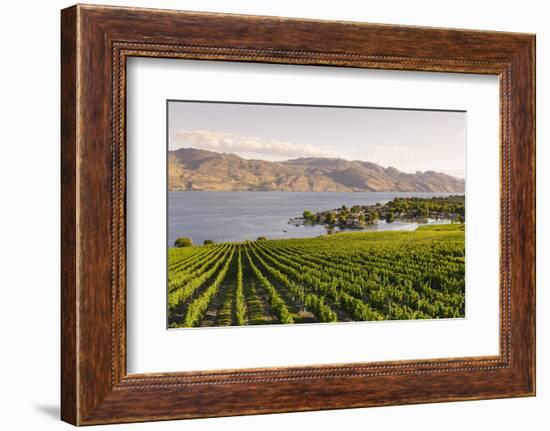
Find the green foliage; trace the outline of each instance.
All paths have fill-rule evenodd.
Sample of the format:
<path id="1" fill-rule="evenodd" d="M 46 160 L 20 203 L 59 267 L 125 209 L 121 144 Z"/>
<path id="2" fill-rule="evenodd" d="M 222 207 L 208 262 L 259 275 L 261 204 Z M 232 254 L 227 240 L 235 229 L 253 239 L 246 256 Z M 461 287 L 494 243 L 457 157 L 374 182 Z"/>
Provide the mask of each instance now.
<path id="1" fill-rule="evenodd" d="M 174 246 L 180 248 L 184 247 L 188 247 L 193 246 L 193 242 L 190 238 L 184 237 L 179 237 L 181 238 L 177 238 L 174 243 Z"/>
<path id="2" fill-rule="evenodd" d="M 259 236 L 261 237 L 258 237 L 256 241 L 267 241 L 267 237 L 263 236 Z"/>
<path id="3" fill-rule="evenodd" d="M 445 225 L 425 225 L 412 232 L 358 232 L 304 239 L 266 240 L 238 244 L 228 243 L 186 248 L 170 248 L 168 258 L 169 292 L 168 298 L 170 327 L 200 326 L 206 315 L 219 315 L 223 310 L 224 319 L 217 319 L 218 324 L 246 325 L 276 322 L 292 323 L 301 317 L 290 310 L 307 310 L 317 322 L 443 318 L 463 317 L 465 305 L 465 273 L 464 224 L 454 223 Z"/>
<path id="4" fill-rule="evenodd" d="M 348 209 L 344 204 L 340 208 L 319 212 L 315 214 L 308 210 L 303 211 L 303 219 L 308 222 L 317 222 L 321 223 L 347 225 L 351 214 L 359 222 L 359 226 L 372 223 L 381 218 L 390 223 L 396 220 L 413 221 L 423 221 L 427 218 L 444 219 L 462 223 L 465 219 L 465 195 L 455 195 L 453 196 L 445 196 L 425 198 L 415 197 L 402 198 L 398 197 L 384 204 L 378 203 L 371 205 L 355 205 Z"/>
<path id="5" fill-rule="evenodd" d="M 214 244 L 214 241 L 209 239 L 205 239 L 203 244 L 206 245 L 210 245 Z"/>
<path id="6" fill-rule="evenodd" d="M 464 216 L 465 212 L 465 200 L 464 195 L 453 195 L 453 196 L 422 198 L 417 197 L 401 198 L 395 198 L 386 204 L 387 208 L 394 211 L 408 213 L 411 215 L 415 215 L 428 216 L 433 213 L 450 216 L 451 214 L 455 214 Z"/>
<path id="7" fill-rule="evenodd" d="M 248 260 L 248 262 L 254 274 L 261 284 L 269 299 L 269 304 L 277 317 L 280 323 L 286 324 L 287 323 L 293 323 L 293 318 L 284 301 L 280 295 L 270 282 L 268 278 L 264 276 L 264 275 L 253 262 L 245 246 L 245 250 Z"/>
<path id="8" fill-rule="evenodd" d="M 337 322 L 337 316 L 335 312 L 331 308 L 331 307 L 324 302 L 324 297 L 317 296 L 312 294 L 308 294 L 305 298 L 305 307 L 313 313 L 317 317 L 320 322 Z"/>
<path id="9" fill-rule="evenodd" d="M 416 230 L 417 232 L 432 231 L 448 231 L 446 232 L 453 231 L 464 231 L 465 229 L 465 225 L 463 224 L 458 223 L 454 223 L 452 224 L 430 224 L 422 226 L 419 226 Z"/>
<path id="10" fill-rule="evenodd" d="M 235 295 L 235 313 L 237 325 L 241 326 L 246 324 L 246 310 L 245 299 L 243 291 L 243 275 L 242 266 L 241 247 L 240 244 L 238 249 L 237 268 L 237 285 Z"/>
<path id="11" fill-rule="evenodd" d="M 169 273 L 169 286 L 168 301 L 169 309 L 173 310 L 178 307 L 190 297 L 194 294 L 194 292 L 198 289 L 216 273 L 226 260 L 233 247 L 231 244 L 225 244 L 218 253 L 210 255 L 207 260 L 190 273 L 184 270 L 179 272 L 183 275 L 174 281 L 174 276 Z M 199 264 L 203 261 L 200 258 Z"/>
<path id="12" fill-rule="evenodd" d="M 234 251 L 233 245 L 231 248 L 231 252 L 223 267 L 216 276 L 214 280 L 199 297 L 189 304 L 184 319 L 184 327 L 193 327 L 199 325 L 210 303 L 217 292 L 228 271 L 230 263 L 233 257 Z"/>
<path id="13" fill-rule="evenodd" d="M 307 210 L 303 212 L 303 218 L 308 221 L 316 221 L 317 218 L 315 214 L 310 211 Z"/>
<path id="14" fill-rule="evenodd" d="M 368 303 L 366 303 L 359 299 L 352 296 L 345 292 L 343 292 L 341 296 L 341 303 L 345 311 L 349 313 L 353 320 L 362 321 L 383 320 L 384 316 L 370 307 Z"/>

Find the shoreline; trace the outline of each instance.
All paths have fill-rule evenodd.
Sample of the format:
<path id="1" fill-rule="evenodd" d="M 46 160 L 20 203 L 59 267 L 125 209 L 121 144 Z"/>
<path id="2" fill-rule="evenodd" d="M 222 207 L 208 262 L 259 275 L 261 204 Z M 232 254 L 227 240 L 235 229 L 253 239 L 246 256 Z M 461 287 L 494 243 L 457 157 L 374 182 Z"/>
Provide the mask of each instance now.
<path id="1" fill-rule="evenodd" d="M 170 192 L 168 198 L 167 245 L 171 246 L 178 237 L 188 237 L 196 244 L 202 244 L 206 239 L 216 242 L 239 241 L 265 236 L 270 239 L 295 238 L 309 238 L 337 231 L 345 232 L 387 230 L 412 230 L 428 219 L 437 219 L 438 224 L 453 219 L 444 212 L 452 194 L 416 193 L 305 193 L 283 192 L 216 192 L 204 193 Z M 297 218 L 307 207 L 315 213 L 338 207 L 338 211 L 347 205 L 350 210 L 346 218 L 350 218 L 349 223 L 341 223 L 336 219 L 333 224 L 323 220 L 319 223 L 304 223 Z M 378 223 L 369 223 L 375 219 L 385 219 L 385 208 L 395 199 L 405 205 L 406 211 L 395 208 L 394 224 Z M 451 204 L 462 211 L 464 204 L 464 197 L 455 195 Z M 417 209 L 422 202 L 430 210 L 417 214 L 411 212 L 413 207 Z M 361 212 L 365 217 L 365 226 L 359 226 L 360 222 L 351 219 L 359 217 Z M 375 209 L 377 213 L 374 217 L 367 213 Z M 419 203 L 412 204 L 414 198 L 420 199 Z"/>
<path id="2" fill-rule="evenodd" d="M 318 239 L 337 237 L 360 234 L 358 235 L 393 235 L 412 234 L 425 231 L 439 232 L 460 231 L 464 231 L 465 223 L 452 222 L 448 221 L 447 223 L 427 223 L 418 226 L 414 229 L 403 229 L 369 230 L 368 228 L 354 229 L 348 229 L 331 233 L 323 234 L 310 237 L 297 237 L 275 238 L 266 238 L 261 240 L 255 239 L 245 239 L 238 241 L 222 241 L 211 244 L 196 244 L 186 247 L 176 247 L 168 244 L 167 249 L 182 250 L 201 247 L 209 247 L 217 245 L 232 244 L 242 244 L 266 241 L 294 241 Z"/>

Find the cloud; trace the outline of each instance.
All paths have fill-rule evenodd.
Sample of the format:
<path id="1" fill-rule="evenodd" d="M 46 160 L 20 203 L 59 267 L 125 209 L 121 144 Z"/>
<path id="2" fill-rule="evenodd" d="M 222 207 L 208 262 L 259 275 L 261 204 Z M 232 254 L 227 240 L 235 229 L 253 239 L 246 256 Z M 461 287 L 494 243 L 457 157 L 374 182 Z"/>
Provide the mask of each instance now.
<path id="1" fill-rule="evenodd" d="M 386 151 L 394 151 L 403 152 L 407 152 L 411 149 L 407 146 L 399 146 L 393 145 L 391 146 L 375 145 L 371 148 L 375 150 Z"/>
<path id="2" fill-rule="evenodd" d="M 169 145 L 172 150 L 183 147 L 191 147 L 218 152 L 234 153 L 247 158 L 259 157 L 271 160 L 282 160 L 291 158 L 306 157 L 337 157 L 337 153 L 331 150 L 319 148 L 310 144 L 299 144 L 274 140 L 270 140 L 257 137 L 236 135 L 227 133 L 205 130 L 194 130 L 180 129 L 174 133 L 171 137 Z"/>

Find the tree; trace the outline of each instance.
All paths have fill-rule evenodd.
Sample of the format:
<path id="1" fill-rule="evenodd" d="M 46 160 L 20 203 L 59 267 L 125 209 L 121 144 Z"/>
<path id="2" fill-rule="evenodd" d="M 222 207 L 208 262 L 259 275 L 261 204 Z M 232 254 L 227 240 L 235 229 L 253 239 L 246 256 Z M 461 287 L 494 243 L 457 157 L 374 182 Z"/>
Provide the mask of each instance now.
<path id="1" fill-rule="evenodd" d="M 175 240 L 174 245 L 176 247 L 180 247 L 178 248 L 184 247 L 188 247 L 193 246 L 193 242 L 190 238 L 184 237 L 180 237 Z"/>
<path id="2" fill-rule="evenodd" d="M 335 224 L 336 220 L 336 214 L 334 213 L 329 213 L 327 217 L 327 223 L 331 224 Z"/>
<path id="3" fill-rule="evenodd" d="M 394 202 L 392 206 L 396 212 L 402 213 L 405 211 L 405 207 L 402 202 Z M 390 203 L 391 205 L 391 202 Z"/>
<path id="4" fill-rule="evenodd" d="M 379 218 L 379 213 L 377 211 L 373 211 L 371 214 L 371 220 L 374 221 L 378 220 Z"/>
<path id="5" fill-rule="evenodd" d="M 316 217 L 317 216 L 310 211 L 309 210 L 305 210 L 303 213 L 303 218 L 306 220 L 311 221 L 315 221 Z"/>
<path id="6" fill-rule="evenodd" d="M 207 245 L 214 244 L 214 241 L 210 239 L 206 239 L 205 241 L 204 239 L 204 245 Z"/>
<path id="7" fill-rule="evenodd" d="M 267 239 L 267 237 L 263 236 L 261 236 L 257 238 L 257 241 L 266 241 Z"/>
<path id="8" fill-rule="evenodd" d="M 386 214 L 385 219 L 387 223 L 391 223 L 394 222 L 395 218 L 394 213 L 390 212 L 389 212 L 387 213 Z"/>

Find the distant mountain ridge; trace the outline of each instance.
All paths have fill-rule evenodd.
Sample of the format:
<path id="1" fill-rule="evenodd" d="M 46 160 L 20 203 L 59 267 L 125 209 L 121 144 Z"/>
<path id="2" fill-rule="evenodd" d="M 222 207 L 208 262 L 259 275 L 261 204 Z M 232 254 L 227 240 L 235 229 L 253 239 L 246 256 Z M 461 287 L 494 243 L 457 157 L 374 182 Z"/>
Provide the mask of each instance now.
<path id="1" fill-rule="evenodd" d="M 301 158 L 280 162 L 244 159 L 234 154 L 214 152 L 192 148 L 181 148 L 168 153 L 169 180 L 168 185 L 170 191 L 194 190 L 199 191 L 284 191 L 307 192 L 338 192 L 361 191 L 394 192 L 441 192 L 464 193 L 464 180 L 435 171 L 417 172 L 413 174 L 402 172 L 392 167 L 385 168 L 377 164 L 366 161 L 351 161 L 335 158 Z"/>

